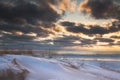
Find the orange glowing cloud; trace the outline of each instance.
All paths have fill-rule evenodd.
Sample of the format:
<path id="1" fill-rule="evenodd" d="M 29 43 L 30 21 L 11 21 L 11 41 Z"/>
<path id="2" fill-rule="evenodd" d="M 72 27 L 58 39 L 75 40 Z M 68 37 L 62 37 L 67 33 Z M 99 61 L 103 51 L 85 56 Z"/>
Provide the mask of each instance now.
<path id="1" fill-rule="evenodd" d="M 87 6 L 88 0 L 84 0 L 86 1 L 81 2 L 78 8 L 79 11 L 83 11 L 88 13 L 91 12 L 91 8 Z"/>
<path id="2" fill-rule="evenodd" d="M 23 32 L 19 31 L 13 31 L 14 34 L 19 35 L 23 35 Z"/>
<path id="3" fill-rule="evenodd" d="M 24 35 L 28 36 L 35 37 L 38 35 L 35 33 L 29 33 Z"/>
<path id="4" fill-rule="evenodd" d="M 75 11 L 76 3 L 76 1 L 70 0 L 61 0 L 61 2 L 59 4 L 59 9 L 65 11 L 67 10 L 73 12 Z"/>

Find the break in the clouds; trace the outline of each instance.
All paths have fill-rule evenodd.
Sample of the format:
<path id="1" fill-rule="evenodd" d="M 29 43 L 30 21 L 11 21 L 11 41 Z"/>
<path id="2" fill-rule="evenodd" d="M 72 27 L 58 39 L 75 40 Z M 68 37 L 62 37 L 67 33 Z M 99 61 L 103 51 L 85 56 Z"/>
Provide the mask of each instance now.
<path id="1" fill-rule="evenodd" d="M 119 0 L 83 0 L 85 1 L 81 2 L 79 8 L 77 9 L 86 13 L 89 13 L 94 17 L 98 19 L 105 18 L 106 19 L 107 18 L 111 18 L 120 19 L 120 14 L 119 16 L 120 12 L 120 4 Z"/>

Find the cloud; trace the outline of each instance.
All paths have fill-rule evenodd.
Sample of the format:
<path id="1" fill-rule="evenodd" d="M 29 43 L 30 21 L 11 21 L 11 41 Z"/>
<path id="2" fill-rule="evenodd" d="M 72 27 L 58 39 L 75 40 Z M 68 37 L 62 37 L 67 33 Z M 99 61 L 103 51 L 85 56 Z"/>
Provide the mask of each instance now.
<path id="1" fill-rule="evenodd" d="M 76 6 L 77 5 L 76 2 L 77 4 L 76 0 L 61 0 L 59 4 L 57 5 L 59 5 L 59 9 L 60 9 L 64 11 L 69 10 L 67 11 L 75 12 Z"/>
<path id="2" fill-rule="evenodd" d="M 110 46 L 115 46 L 113 45 L 118 46 L 120 46 L 120 41 L 119 40 L 117 41 L 113 43 L 114 42 L 109 43 Z"/>
<path id="3" fill-rule="evenodd" d="M 120 41 L 116 41 L 118 42 L 115 44 L 120 45 Z"/>
<path id="4" fill-rule="evenodd" d="M 0 29 L 2 32 L 6 32 L 6 35 L 10 33 L 12 34 L 10 35 L 17 35 L 19 31 L 20 32 L 22 36 L 22 33 L 24 35 L 32 33 L 35 33 L 36 35 L 36 37 L 44 37 L 48 36 L 51 32 L 47 31 L 48 30 L 43 30 L 41 26 L 33 25 L 24 25 L 16 24 L 12 24 L 6 23 L 8 24 L 0 24 Z M 12 38 L 12 37 L 11 36 L 11 38 Z"/>
<path id="5" fill-rule="evenodd" d="M 54 44 L 59 45 L 61 45 L 64 46 L 62 45 L 67 46 L 84 46 L 93 45 L 94 44 L 95 45 L 97 41 L 90 39 L 83 38 L 81 37 L 75 36 L 69 35 L 71 36 L 66 36 L 58 38 L 57 37 L 54 41 Z"/>
<path id="6" fill-rule="evenodd" d="M 18 33 L 18 32 L 22 34 L 20 35 L 25 35 L 31 33 L 35 33 L 36 35 L 36 37 L 46 37 L 50 35 L 48 34 L 53 34 L 51 30 L 48 31 L 48 27 L 50 29 L 55 27 L 55 23 L 63 16 L 64 16 L 65 11 L 69 11 L 74 12 L 75 10 L 76 4 L 76 0 L 0 0 L 0 30 L 7 33 L 6 34 L 6 35 L 10 33 L 12 35 L 17 35 Z"/>
<path id="7" fill-rule="evenodd" d="M 65 27 L 67 31 L 72 32 L 77 34 L 82 33 L 88 35 L 98 35 L 96 34 L 102 35 L 114 32 L 120 31 L 120 22 L 119 21 L 115 21 L 111 23 L 113 25 L 105 27 L 98 25 L 87 25 L 87 28 L 85 24 L 81 24 L 77 25 L 79 24 L 76 25 L 76 23 L 67 21 L 64 22 L 61 22 L 60 24 Z"/>
<path id="8" fill-rule="evenodd" d="M 103 19 L 111 18 L 120 19 L 120 14 L 119 16 L 120 12 L 120 8 L 119 1 L 117 0 L 84 0 L 84 1 L 80 3 L 80 5 L 78 9 L 79 11 L 83 11 L 85 13 L 89 13 L 94 17 L 98 19 L 105 18 Z"/>
<path id="9" fill-rule="evenodd" d="M 76 44 L 76 46 L 80 45 L 78 46 L 82 46 L 86 47 L 85 46 L 87 47 L 92 46 L 90 47 L 95 46 L 114 46 L 119 44 L 119 41 L 117 44 L 116 41 L 117 40 L 119 39 L 119 35 L 118 37 L 117 34 L 116 35 L 115 34 L 116 33 L 120 31 L 120 21 L 116 20 L 118 21 L 114 21 L 110 24 L 112 25 L 101 26 L 103 25 L 84 25 L 86 24 L 72 22 L 66 21 L 61 22 L 60 25 L 64 27 L 66 30 L 67 31 L 70 33 L 71 33 L 77 37 L 78 37 L 80 38 L 73 41 L 72 42 L 76 41 L 78 42 L 78 41 L 81 43 L 75 44 L 73 42 L 74 47 Z M 86 35 L 87 36 L 89 37 L 82 37 L 81 33 Z M 115 36 L 113 36 L 109 34 L 113 33 L 114 33 L 114 34 Z M 65 40 L 70 40 L 68 39 L 64 38 L 66 39 L 62 39 Z M 67 41 L 65 41 L 70 43 L 72 43 L 68 41 Z M 108 37 L 109 36 L 111 36 L 111 37 L 108 38 Z M 108 35 L 108 36 L 107 36 L 107 33 Z"/>
<path id="10" fill-rule="evenodd" d="M 74 22 L 64 21 L 60 23 L 62 26 L 74 26 L 76 24 Z"/>
<path id="11" fill-rule="evenodd" d="M 23 36 L 30 33 L 34 33 L 38 36 L 35 37 L 45 37 L 52 33 L 46 30 L 43 30 L 42 27 L 47 28 L 54 27 L 54 23 L 60 19 L 62 15 L 63 14 L 56 13 L 58 12 L 54 10 L 50 5 L 50 4 L 56 6 L 60 0 L 56 1 L 57 0 L 11 0 L 13 1 L 9 0 L 1 0 L 0 3 L 0 29 L 2 32 L 6 32 L 6 35 L 3 36 L 5 36 L 10 33 L 12 35 L 16 35 L 17 33 L 15 32 L 21 32 L 21 36 L 22 34 Z M 8 36 L 10 36 L 9 34 Z M 13 38 L 12 36 L 11 38 Z"/>
<path id="12" fill-rule="evenodd" d="M 4 41 L 4 42 L 7 41 L 5 42 L 12 41 L 31 41 L 36 38 L 34 37 L 36 36 L 31 36 L 23 35 L 19 35 L 11 34 L 13 35 L 9 34 L 4 34 L 6 33 L 2 34 L 4 33 L 0 33 L 5 36 L 1 37 L 0 38 L 0 39 Z"/>
<path id="13" fill-rule="evenodd" d="M 111 43 L 109 42 L 113 42 L 115 41 L 109 38 L 95 38 L 94 40 L 98 41 L 99 42 L 106 42 Z"/>
<path id="14" fill-rule="evenodd" d="M 12 2 L 8 3 L 4 1 L 5 2 L 0 2 L 0 13 L 1 11 L 0 15 L 0 19 L 7 21 L 11 21 L 13 20 L 14 22 L 14 19 L 21 19 L 25 20 L 29 23 L 36 22 L 34 21 L 39 20 L 43 22 L 53 22 L 57 20 L 60 16 L 60 15 L 51 8 L 48 3 L 54 4 L 55 4 L 54 2 L 56 1 L 54 0 L 47 0 L 43 1 L 45 0 L 41 0 L 35 1 L 37 0 L 33 1 L 35 0 L 28 1 L 24 0 L 18 1 L 19 0 L 15 1 L 15 0 Z"/>
<path id="15" fill-rule="evenodd" d="M 109 38 L 117 39 L 120 39 L 120 36 L 114 35 Z"/>
<path id="16" fill-rule="evenodd" d="M 81 44 L 84 45 L 96 44 L 96 41 L 91 39 L 87 39 L 83 38 L 81 41 Z"/>
<path id="17" fill-rule="evenodd" d="M 58 38 L 54 39 L 53 43 L 54 41 L 54 44 L 59 45 L 70 46 L 74 46 L 76 44 L 72 43 L 77 40 L 80 40 L 80 38 L 76 36 L 65 36 L 61 38 Z"/>

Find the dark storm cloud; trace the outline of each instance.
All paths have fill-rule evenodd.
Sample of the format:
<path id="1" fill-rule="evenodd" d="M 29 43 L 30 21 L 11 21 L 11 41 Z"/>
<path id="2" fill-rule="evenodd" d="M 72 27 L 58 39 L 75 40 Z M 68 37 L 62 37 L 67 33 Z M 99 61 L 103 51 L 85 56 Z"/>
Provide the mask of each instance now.
<path id="1" fill-rule="evenodd" d="M 120 46 L 120 41 L 118 41 L 114 43 L 113 42 L 109 43 L 110 46 L 117 45 L 115 46 Z"/>
<path id="2" fill-rule="evenodd" d="M 95 40 L 87 39 L 83 38 L 80 40 L 81 42 L 80 46 L 81 45 L 85 45 L 96 44 L 97 41 Z"/>
<path id="3" fill-rule="evenodd" d="M 8 24 L 10 23 L 6 24 L 0 24 L 0 30 L 11 32 L 14 31 L 20 31 L 26 33 L 32 32 L 32 26 L 24 25 L 12 24 Z M 33 29 L 34 29 L 34 28 L 33 27 Z"/>
<path id="4" fill-rule="evenodd" d="M 16 41 L 14 40 L 21 41 L 30 40 L 30 41 L 36 38 L 35 37 L 35 36 L 20 35 L 12 34 L 13 35 L 10 34 L 2 33 L 2 31 L 0 31 L 0 35 L 3 37 L 0 37 L 0 42 L 1 40 L 4 41 L 8 42 L 11 41 Z"/>
<path id="5" fill-rule="evenodd" d="M 68 21 L 64 22 L 59 23 L 63 26 L 65 26 L 66 30 L 70 32 L 77 33 L 82 33 L 88 35 L 94 35 L 98 34 L 101 35 L 110 33 L 120 31 L 120 22 L 119 21 L 115 21 L 111 23 L 112 25 L 113 26 L 108 26 L 108 28 L 103 27 L 98 25 L 90 25 L 86 26 L 89 28 L 85 28 L 87 27 L 83 24 L 80 24 L 76 26 L 75 23 L 71 22 L 66 22 Z"/>
<path id="6" fill-rule="evenodd" d="M 57 38 L 54 40 L 54 44 L 57 44 L 67 46 L 84 46 L 89 45 L 96 44 L 97 41 L 89 39 L 82 38 L 77 36 L 65 36 L 62 38 Z M 81 43 L 73 43 L 77 41 L 78 41 Z"/>
<path id="7" fill-rule="evenodd" d="M 57 38 L 53 41 L 58 42 L 56 41 L 61 42 L 73 42 L 77 40 L 80 40 L 80 38 L 76 36 L 65 36 L 62 38 Z"/>
<path id="8" fill-rule="evenodd" d="M 108 43 L 113 42 L 115 41 L 109 38 L 95 38 L 94 40 L 98 41 L 99 42 L 110 42 Z"/>
<path id="9" fill-rule="evenodd" d="M 89 35 L 100 34 L 101 35 L 107 33 L 108 33 L 107 29 L 104 28 L 99 26 L 91 26 L 90 29 L 85 28 L 83 25 L 81 25 L 77 26 L 67 27 L 66 29 L 71 32 L 77 33 L 81 33 Z"/>
<path id="10" fill-rule="evenodd" d="M 120 36 L 114 35 L 109 38 L 120 39 Z"/>
<path id="11" fill-rule="evenodd" d="M 14 23 L 14 20 L 19 19 L 23 19 L 27 21 L 29 23 L 33 22 L 37 20 L 39 20 L 43 22 L 53 22 L 57 20 L 60 16 L 61 15 L 57 14 L 57 12 L 52 9 L 49 5 L 49 3 L 54 4 L 55 0 L 40 0 L 36 1 L 32 0 L 31 1 L 23 0 L 15 0 L 13 1 L 12 1 L 8 3 L 4 1 L 5 2 L 0 2 L 0 19 L 7 21 L 11 21 L 9 22 L 13 21 Z"/>
<path id="12" fill-rule="evenodd" d="M 76 24 L 73 22 L 63 21 L 65 22 L 59 23 L 63 26 L 74 26 Z"/>
<path id="13" fill-rule="evenodd" d="M 41 26 L 34 25 L 36 26 L 30 25 L 26 25 L 14 24 L 10 23 L 12 24 L 7 23 L 9 24 L 0 24 L 0 30 L 3 31 L 4 31 L 12 33 L 11 35 L 14 35 L 15 34 L 16 36 L 15 32 L 20 32 L 24 34 L 35 33 L 36 35 L 36 37 L 46 37 L 51 33 L 52 35 L 52 32 L 46 31 L 48 30 L 43 30 Z M 7 33 L 6 32 L 6 34 L 7 34 Z M 12 38 L 12 37 L 11 36 L 11 38 Z"/>
<path id="14" fill-rule="evenodd" d="M 57 1 L 55 0 L 0 0 L 0 31 L 3 31 L 13 33 L 10 35 L 17 35 L 13 32 L 15 31 L 19 31 L 23 33 L 23 37 L 25 34 L 32 33 L 30 32 L 38 34 L 37 35 L 37 37 L 44 37 L 48 36 L 51 32 L 48 31 L 44 29 L 43 31 L 42 27 L 47 28 L 53 27 L 55 22 L 59 19 L 60 19 L 60 18 L 62 14 L 58 14 L 57 11 L 54 10 L 50 5 L 50 4 L 55 6 L 57 3 Z M 12 36 L 9 35 L 7 36 L 9 36 L 14 39 Z M 6 36 L 8 34 L 4 35 L 2 36 Z M 59 1 L 61 0 L 57 0 Z"/>
<path id="15" fill-rule="evenodd" d="M 79 10 L 85 12 L 85 13 L 89 13 L 94 17 L 98 19 L 103 18 L 113 18 L 120 19 L 120 14 L 119 16 L 120 12 L 120 5 L 118 4 L 120 4 L 119 0 L 84 0 L 84 1 L 80 3 Z"/>
<path id="16" fill-rule="evenodd" d="M 116 44 L 120 46 L 120 41 L 116 41 L 118 42 Z"/>

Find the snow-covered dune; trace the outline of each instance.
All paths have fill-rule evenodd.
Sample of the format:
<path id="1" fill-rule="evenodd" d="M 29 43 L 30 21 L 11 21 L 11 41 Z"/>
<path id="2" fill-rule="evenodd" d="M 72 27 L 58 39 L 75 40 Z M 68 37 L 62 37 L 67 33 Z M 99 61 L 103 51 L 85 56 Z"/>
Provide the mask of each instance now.
<path id="1" fill-rule="evenodd" d="M 0 58 L 0 70 L 10 69 L 16 73 L 17 72 L 22 72 L 22 70 L 25 74 L 25 80 L 120 80 L 120 73 L 116 71 L 108 70 L 110 69 L 101 68 L 101 67 L 88 64 L 80 65 L 75 65 L 72 63 L 63 62 L 55 59 L 50 59 L 38 58 L 29 56 L 13 55 L 5 55 L 1 57 Z M 2 74 L 1 72 L 0 74 Z"/>

